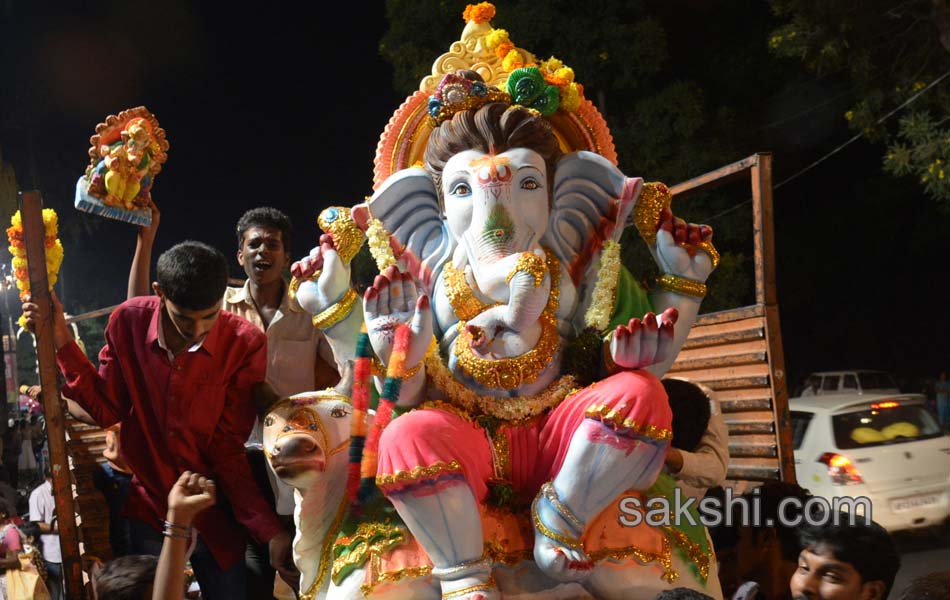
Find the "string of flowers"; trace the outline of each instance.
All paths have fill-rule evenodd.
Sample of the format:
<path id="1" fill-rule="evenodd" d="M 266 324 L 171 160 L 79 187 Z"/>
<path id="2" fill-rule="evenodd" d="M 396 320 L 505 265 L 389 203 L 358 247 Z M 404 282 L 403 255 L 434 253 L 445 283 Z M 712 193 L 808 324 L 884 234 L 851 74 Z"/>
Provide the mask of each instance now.
<path id="1" fill-rule="evenodd" d="M 354 381 L 352 393 L 352 400 L 353 412 L 351 420 L 351 438 L 349 450 L 349 458 L 347 482 L 347 494 L 351 505 L 357 506 L 357 496 L 360 484 L 360 470 L 367 430 L 367 422 L 369 406 L 372 371 L 371 361 L 372 351 L 364 323 L 356 347 L 356 358 L 354 366 Z"/>
<path id="2" fill-rule="evenodd" d="M 358 496 L 361 501 L 369 497 L 375 484 L 378 465 L 378 454 L 379 442 L 383 431 L 392 419 L 393 412 L 399 397 L 402 381 L 405 375 L 405 369 L 411 333 L 408 325 L 402 323 L 396 326 L 393 347 L 389 361 L 386 377 L 373 422 L 364 449 L 361 468 L 361 481 Z"/>
<path id="3" fill-rule="evenodd" d="M 492 28 L 484 39 L 486 47 L 502 60 L 502 69 L 509 73 L 525 67 L 538 67 L 545 82 L 550 85 L 557 86 L 559 90 L 559 107 L 568 112 L 574 112 L 579 108 L 583 92 L 583 86 L 573 80 L 575 76 L 573 69 L 564 65 L 562 61 L 553 57 L 535 64 L 530 55 L 518 49 L 512 41 L 508 30 Z M 467 22 L 486 23 L 495 16 L 495 7 L 491 3 L 483 2 L 476 5 L 468 5 L 463 13 L 463 19 Z"/>
<path id="4" fill-rule="evenodd" d="M 601 332 L 608 328 L 615 304 L 615 297 L 621 268 L 620 253 L 620 244 L 612 240 L 607 240 L 604 244 L 600 260 L 600 267 L 591 302 L 585 314 L 585 326 Z"/>
<path id="5" fill-rule="evenodd" d="M 366 233 L 368 240 L 368 244 L 371 254 L 375 260 L 379 271 L 382 272 L 390 266 L 396 264 L 396 259 L 390 243 L 390 235 L 386 230 L 383 224 L 379 219 L 374 218 L 369 221 Z"/>
<path id="6" fill-rule="evenodd" d="M 24 237 L 21 214 L 18 209 L 11 218 L 11 226 L 7 230 L 10 252 L 13 257 L 12 265 L 21 301 L 30 293 L 30 287 L 26 248 Z M 58 217 L 54 209 L 42 209 L 42 215 L 44 226 L 46 265 L 50 291 L 58 280 L 58 273 L 64 257 L 64 249 L 58 237 Z M 20 326 L 26 328 L 26 318 L 22 314 L 17 321 Z"/>

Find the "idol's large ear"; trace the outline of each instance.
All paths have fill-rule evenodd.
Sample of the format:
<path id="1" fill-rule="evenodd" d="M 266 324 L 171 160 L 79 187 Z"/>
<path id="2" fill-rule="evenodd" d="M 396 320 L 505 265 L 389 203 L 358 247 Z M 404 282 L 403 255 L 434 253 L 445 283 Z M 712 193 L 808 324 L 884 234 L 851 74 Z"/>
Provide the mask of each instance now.
<path id="1" fill-rule="evenodd" d="M 411 273 L 430 296 L 438 271 L 446 259 L 451 256 L 456 244 L 443 217 L 436 188 L 432 179 L 424 169 L 416 167 L 401 170 L 388 177 L 369 201 L 353 207 L 353 218 L 364 231 L 371 219 L 378 219 L 389 235 L 390 245 L 401 269 Z"/>
<path id="2" fill-rule="evenodd" d="M 566 267 L 575 285 L 580 285 L 590 265 L 596 265 L 605 241 L 618 240 L 643 183 L 641 178 L 628 178 L 611 162 L 598 154 L 586 151 L 579 151 L 564 156 L 558 163 L 554 183 L 553 202 L 548 229 L 541 243 L 550 247 Z"/>

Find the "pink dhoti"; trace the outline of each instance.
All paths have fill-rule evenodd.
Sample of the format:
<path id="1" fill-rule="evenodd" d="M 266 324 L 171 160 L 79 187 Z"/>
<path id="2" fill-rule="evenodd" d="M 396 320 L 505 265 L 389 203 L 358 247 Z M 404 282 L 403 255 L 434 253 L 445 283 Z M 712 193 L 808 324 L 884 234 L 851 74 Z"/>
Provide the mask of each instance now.
<path id="1" fill-rule="evenodd" d="M 571 394 L 549 412 L 529 420 L 503 424 L 492 433 L 479 426 L 471 416 L 445 403 L 412 411 L 393 420 L 385 430 L 380 441 L 377 482 L 386 495 L 426 482 L 428 491 L 435 491 L 430 485 L 462 480 L 469 484 L 478 502 L 484 502 L 490 481 L 502 481 L 511 485 L 521 501 L 530 501 L 544 482 L 552 480 L 560 469 L 574 435 L 586 420 L 595 428 L 602 428 L 610 433 L 601 439 L 594 433 L 587 433 L 596 442 L 633 445 L 638 438 L 662 444 L 671 440 L 671 413 L 666 393 L 658 379 L 647 371 L 623 371 Z"/>

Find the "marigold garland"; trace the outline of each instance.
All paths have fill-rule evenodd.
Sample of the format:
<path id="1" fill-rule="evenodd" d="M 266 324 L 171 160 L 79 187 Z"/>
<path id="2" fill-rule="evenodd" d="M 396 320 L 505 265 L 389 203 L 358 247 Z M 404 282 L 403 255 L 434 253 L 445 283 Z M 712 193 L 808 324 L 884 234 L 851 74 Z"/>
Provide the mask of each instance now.
<path id="1" fill-rule="evenodd" d="M 620 255 L 620 244 L 612 240 L 606 240 L 601 255 L 598 277 L 592 296 L 591 303 L 585 314 L 585 326 L 603 332 L 609 325 L 615 302 L 615 296 L 621 268 Z"/>
<path id="2" fill-rule="evenodd" d="M 30 288 L 26 249 L 23 231 L 21 214 L 18 209 L 11 218 L 11 226 L 7 230 L 9 245 L 9 250 L 13 257 L 12 266 L 21 301 L 29 294 Z M 58 273 L 64 257 L 64 249 L 58 237 L 58 216 L 53 209 L 42 209 L 42 216 L 44 225 L 47 273 L 50 291 L 58 279 Z M 26 328 L 26 318 L 22 314 L 17 321 L 20 326 Z"/>
<path id="3" fill-rule="evenodd" d="M 371 362 L 372 351 L 364 323 L 356 348 L 356 358 L 354 366 L 354 381 L 352 393 L 351 441 L 349 451 L 349 459 L 347 481 L 347 495 L 351 506 L 358 506 L 357 497 L 360 485 L 360 472 L 367 431 L 367 421 L 369 406 L 372 371 Z"/>
<path id="4" fill-rule="evenodd" d="M 494 5 L 488 2 L 483 2 L 473 5 L 471 4 L 467 5 L 463 13 L 463 19 L 466 23 L 473 22 L 478 24 L 490 21 L 495 15 L 496 10 Z"/>
<path id="5" fill-rule="evenodd" d="M 366 440 L 361 463 L 360 475 L 361 479 L 357 496 L 361 502 L 370 495 L 375 484 L 378 465 L 379 442 L 383 431 L 390 422 L 399 397 L 402 382 L 406 373 L 406 361 L 411 335 L 408 324 L 400 323 L 396 328 L 386 376 L 374 420 Z"/>

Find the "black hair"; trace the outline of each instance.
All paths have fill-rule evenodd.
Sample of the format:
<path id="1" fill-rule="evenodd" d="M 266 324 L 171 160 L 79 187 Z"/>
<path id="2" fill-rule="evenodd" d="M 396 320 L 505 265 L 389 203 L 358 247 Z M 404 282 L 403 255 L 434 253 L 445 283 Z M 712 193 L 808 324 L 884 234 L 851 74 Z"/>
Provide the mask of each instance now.
<path id="1" fill-rule="evenodd" d="M 157 281 L 167 299 L 182 308 L 190 310 L 201 310 L 209 308 L 220 302 L 227 286 L 228 274 L 227 261 L 222 253 L 209 245 L 195 241 L 185 241 L 174 246 L 160 255 L 157 264 Z"/>
<path id="2" fill-rule="evenodd" d="M 31 537 L 33 538 L 32 545 L 42 552 L 42 545 L 41 530 L 38 522 L 34 521 L 26 522 L 19 526 L 19 529 L 24 539 Z"/>
<path id="3" fill-rule="evenodd" d="M 292 227 L 290 219 L 281 211 L 272 207 L 259 207 L 246 211 L 237 223 L 236 229 L 238 248 L 242 248 L 245 234 L 248 230 L 254 227 L 261 227 L 272 228 L 280 231 L 284 250 L 289 253 L 291 252 L 291 245 Z"/>
<path id="4" fill-rule="evenodd" d="M 783 559 L 792 562 L 797 561 L 800 550 L 797 527 L 784 525 L 784 520 L 779 513 L 779 508 L 785 498 L 797 498 L 797 507 L 803 507 L 812 497 L 809 491 L 797 484 L 778 481 L 768 481 L 740 496 L 752 502 L 755 498 L 761 510 L 760 514 L 763 522 L 771 522 L 779 543 Z M 743 510 L 740 504 L 727 505 L 723 488 L 718 487 L 709 489 L 706 495 L 718 498 L 724 510 L 730 510 L 732 526 L 723 524 L 708 529 L 715 548 L 721 550 L 734 548 L 738 543 Z M 792 510 L 786 507 L 785 512 L 788 517 L 792 517 Z"/>
<path id="5" fill-rule="evenodd" d="M 687 381 L 676 379 L 663 379 L 662 383 L 667 393 L 672 413 L 672 427 L 673 435 L 671 446 L 687 452 L 693 452 L 698 445 L 707 427 L 711 414 L 710 401 L 705 392 L 696 385 Z"/>
<path id="6" fill-rule="evenodd" d="M 850 564 L 859 574 L 864 582 L 881 581 L 887 586 L 882 598 L 886 599 L 893 585 L 896 574 L 900 566 L 900 557 L 893 540 L 886 530 L 878 524 L 863 517 L 858 516 L 851 525 L 851 515 L 843 511 L 838 516 L 837 526 L 832 520 L 821 526 L 805 525 L 799 531 L 800 544 L 803 549 L 813 550 L 823 547 L 831 551 L 835 559 Z"/>
<path id="7" fill-rule="evenodd" d="M 128 555 L 106 562 L 95 578 L 97 597 L 110 600 L 141 600 L 148 598 L 147 594 L 154 582 L 159 557 L 146 555 Z"/>
<path id="8" fill-rule="evenodd" d="M 950 571 L 944 571 L 931 573 L 914 579 L 902 592 L 899 600 L 950 600 Z"/>
<path id="9" fill-rule="evenodd" d="M 654 600 L 713 600 L 711 596 L 689 588 L 681 587 L 660 591 L 654 598 Z"/>

